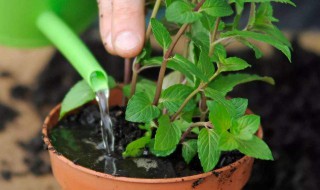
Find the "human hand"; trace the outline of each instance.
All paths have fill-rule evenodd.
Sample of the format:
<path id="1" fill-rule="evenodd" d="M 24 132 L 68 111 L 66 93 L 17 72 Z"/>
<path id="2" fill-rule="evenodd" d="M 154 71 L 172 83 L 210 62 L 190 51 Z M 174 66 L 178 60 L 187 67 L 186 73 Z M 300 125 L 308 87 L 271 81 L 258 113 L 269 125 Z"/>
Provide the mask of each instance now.
<path id="1" fill-rule="evenodd" d="M 122 57 L 128 58 L 133 57 L 139 54 L 144 45 L 145 31 L 144 4 L 144 0 L 98 0 L 100 16 L 100 31 L 103 42 L 108 52 L 114 55 L 118 55 Z"/>

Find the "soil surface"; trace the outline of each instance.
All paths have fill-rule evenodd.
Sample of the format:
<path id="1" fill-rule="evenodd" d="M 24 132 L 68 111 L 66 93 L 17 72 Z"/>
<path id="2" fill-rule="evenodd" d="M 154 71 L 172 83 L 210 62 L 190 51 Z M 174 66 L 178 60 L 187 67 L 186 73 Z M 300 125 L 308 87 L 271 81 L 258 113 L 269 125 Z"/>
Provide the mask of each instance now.
<path id="1" fill-rule="evenodd" d="M 113 125 L 115 136 L 115 153 L 110 157 L 107 156 L 105 151 L 101 148 L 100 114 L 97 105 L 87 105 L 78 112 L 70 115 L 61 120 L 52 130 L 49 134 L 49 137 L 58 154 L 61 154 L 77 164 L 97 171 L 119 176 L 139 178 L 168 178 L 188 176 L 202 173 L 202 170 L 199 159 L 195 157 L 189 165 L 184 162 L 181 153 L 180 145 L 173 154 L 167 158 L 157 158 L 150 153 L 147 148 L 143 152 L 143 156 L 136 158 L 129 158 L 123 159 L 121 155 L 129 143 L 143 136 L 144 131 L 138 128 L 138 124 L 125 121 L 125 109 L 120 107 L 116 107 L 110 110 L 110 115 Z M 230 164 L 243 157 L 241 153 L 234 151 L 232 152 L 224 152 L 221 157 L 216 169 Z M 110 163 L 114 163 L 113 167 Z"/>

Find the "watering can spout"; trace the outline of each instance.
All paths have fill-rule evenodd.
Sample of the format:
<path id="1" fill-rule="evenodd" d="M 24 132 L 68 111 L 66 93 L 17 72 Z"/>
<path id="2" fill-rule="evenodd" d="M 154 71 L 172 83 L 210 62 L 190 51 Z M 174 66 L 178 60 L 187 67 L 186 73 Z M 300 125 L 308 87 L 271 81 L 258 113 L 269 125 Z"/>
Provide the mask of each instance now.
<path id="1" fill-rule="evenodd" d="M 38 27 L 44 34 L 59 50 L 70 62 L 73 66 L 78 72 L 86 81 L 92 89 L 93 91 L 97 92 L 104 89 L 108 89 L 108 78 L 106 73 L 102 67 L 99 64 L 92 54 L 83 43 L 79 38 L 69 27 L 62 19 L 53 12 L 48 11 L 43 13 L 38 17 L 37 22 Z"/>

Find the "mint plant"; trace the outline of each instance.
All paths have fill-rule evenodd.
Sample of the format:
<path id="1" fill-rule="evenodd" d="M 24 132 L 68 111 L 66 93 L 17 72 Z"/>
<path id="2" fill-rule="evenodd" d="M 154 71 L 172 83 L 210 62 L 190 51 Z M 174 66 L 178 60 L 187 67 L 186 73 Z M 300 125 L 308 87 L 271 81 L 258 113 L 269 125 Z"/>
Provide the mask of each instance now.
<path id="1" fill-rule="evenodd" d="M 240 73 L 236 73 L 252 66 L 246 61 L 238 57 L 229 57 L 226 50 L 227 46 L 236 41 L 252 49 L 256 58 L 261 58 L 263 53 L 252 41 L 259 41 L 269 44 L 283 53 L 291 61 L 291 45 L 280 30 L 273 24 L 279 20 L 273 17 L 272 2 L 286 3 L 295 6 L 291 0 L 164 0 L 155 0 L 151 19 L 146 34 L 146 43 L 142 53 L 134 60 L 131 84 L 123 87 L 124 95 L 129 98 L 126 110 L 126 120 L 137 123 L 141 129 L 145 131 L 145 135 L 129 144 L 123 153 L 123 157 L 137 157 L 142 155 L 144 149 L 148 149 L 154 156 L 165 157 L 176 151 L 177 146 L 182 146 L 182 155 L 186 163 L 190 163 L 194 157 L 198 156 L 205 173 L 215 168 L 222 151 L 228 151 L 237 150 L 244 154 L 258 159 L 273 160 L 272 154 L 266 143 L 255 135 L 260 125 L 260 116 L 252 114 L 246 114 L 248 100 L 243 98 L 234 98 L 230 99 L 226 97 L 237 85 L 253 81 L 263 81 L 274 85 L 274 80 L 270 77 Z M 93 99 L 92 93 L 85 92 L 79 101 L 79 88 L 75 87 L 74 90 L 70 91 L 63 102 L 61 116 L 73 109 Z M 158 78 L 156 82 L 139 77 L 141 72 L 154 67 L 160 67 Z M 163 51 L 163 57 L 152 57 L 150 39 L 151 32 Z M 185 49 L 183 54 L 174 54 L 174 49 L 181 36 L 185 36 Z M 161 21 L 155 18 L 161 5 L 166 9 L 165 19 Z M 246 25 L 240 26 L 240 18 L 247 18 L 244 14 L 246 8 L 250 9 Z M 90 91 L 82 81 L 83 90 Z M 168 24 L 179 30 L 169 30 Z M 167 68 L 173 71 L 165 76 Z"/>

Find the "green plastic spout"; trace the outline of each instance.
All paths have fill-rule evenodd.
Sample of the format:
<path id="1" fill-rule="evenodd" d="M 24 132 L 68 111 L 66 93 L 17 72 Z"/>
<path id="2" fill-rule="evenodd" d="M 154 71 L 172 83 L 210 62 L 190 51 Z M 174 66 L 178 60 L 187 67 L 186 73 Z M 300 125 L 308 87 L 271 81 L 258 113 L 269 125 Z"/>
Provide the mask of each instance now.
<path id="1" fill-rule="evenodd" d="M 79 38 L 64 22 L 61 18 L 51 11 L 48 11 L 43 13 L 38 17 L 37 21 L 37 25 L 44 34 L 64 55 L 78 72 L 86 81 L 92 89 L 96 92 L 100 91 L 98 90 L 108 89 L 108 78 L 106 73 L 91 53 Z"/>

